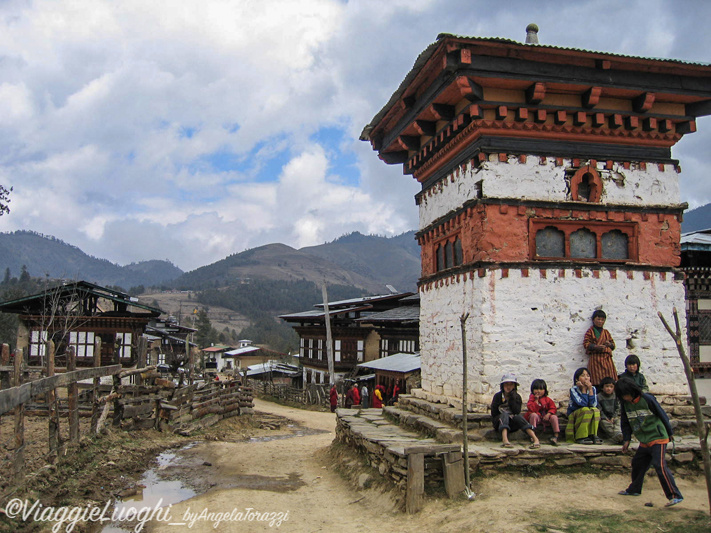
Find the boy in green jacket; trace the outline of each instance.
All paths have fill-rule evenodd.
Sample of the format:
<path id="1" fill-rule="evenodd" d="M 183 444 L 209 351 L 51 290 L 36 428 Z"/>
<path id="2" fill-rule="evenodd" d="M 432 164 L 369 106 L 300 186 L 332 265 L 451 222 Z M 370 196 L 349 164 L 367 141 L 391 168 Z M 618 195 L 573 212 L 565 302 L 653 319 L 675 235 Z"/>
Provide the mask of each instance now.
<path id="1" fill-rule="evenodd" d="M 666 447 L 673 433 L 668 417 L 652 394 L 644 393 L 634 381 L 622 377 L 615 385 L 615 392 L 622 405 L 621 414 L 621 428 L 623 436 L 622 452 L 628 451 L 632 433 L 641 442 L 632 460 L 632 481 L 628 488 L 618 493 L 622 495 L 637 496 L 641 494 L 645 475 L 651 465 L 653 465 L 668 501 L 667 507 L 683 502 L 683 498 L 667 465 L 665 457 Z"/>

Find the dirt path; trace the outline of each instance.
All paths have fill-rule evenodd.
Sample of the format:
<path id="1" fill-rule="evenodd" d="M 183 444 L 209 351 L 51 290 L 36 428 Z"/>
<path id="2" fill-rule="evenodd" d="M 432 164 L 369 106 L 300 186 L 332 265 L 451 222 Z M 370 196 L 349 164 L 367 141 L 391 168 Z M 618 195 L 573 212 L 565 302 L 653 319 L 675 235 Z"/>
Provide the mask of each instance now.
<path id="1" fill-rule="evenodd" d="M 545 476 L 539 479 L 515 474 L 504 474 L 489 478 L 478 478 L 473 485 L 478 497 L 473 501 L 428 498 L 424 510 L 413 517 L 398 512 L 389 492 L 376 488 L 361 490 L 338 474 L 327 459 L 328 448 L 334 438 L 335 416 L 330 413 L 306 411 L 255 400 L 255 410 L 287 418 L 301 427 L 284 427 L 272 432 L 266 437 L 248 441 L 201 443 L 187 451 L 184 460 L 193 483 L 211 487 L 208 492 L 172 506 L 170 513 L 172 524 L 154 521 L 148 529 L 153 532 L 172 533 L 183 531 L 263 531 L 278 530 L 292 532 L 340 531 L 344 530 L 401 532 L 424 531 L 450 532 L 469 531 L 547 531 L 539 525 L 547 517 L 590 512 L 599 514 L 601 510 L 613 513 L 633 512 L 642 530 L 673 512 L 682 524 L 692 510 L 708 512 L 708 502 L 703 477 L 676 479 L 685 497 L 683 506 L 664 510 L 665 500 L 656 478 L 648 478 L 645 494 L 638 498 L 620 497 L 616 493 L 628 483 L 626 475 L 601 476 L 586 474 Z M 219 512 L 229 514 L 234 511 L 252 517 L 252 521 L 225 521 L 215 527 Z M 256 513 L 272 513 L 273 523 L 256 521 Z M 202 514 L 207 515 L 190 524 L 190 518 Z M 654 507 L 644 507 L 649 501 Z M 279 524 L 279 516 L 285 517 Z"/>

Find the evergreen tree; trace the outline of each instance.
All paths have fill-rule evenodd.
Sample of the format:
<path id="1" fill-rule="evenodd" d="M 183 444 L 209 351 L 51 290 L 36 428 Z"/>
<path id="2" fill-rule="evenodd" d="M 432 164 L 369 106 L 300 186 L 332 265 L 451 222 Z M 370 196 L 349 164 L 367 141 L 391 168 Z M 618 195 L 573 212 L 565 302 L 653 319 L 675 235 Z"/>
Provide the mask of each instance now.
<path id="1" fill-rule="evenodd" d="M 11 277 L 11 272 L 9 267 L 7 267 L 5 273 L 3 281 L 3 285 L 8 285 L 10 281 Z"/>
<path id="2" fill-rule="evenodd" d="M 20 277 L 19 279 L 20 283 L 27 283 L 29 282 L 31 278 L 26 265 L 23 264 L 21 268 L 21 272 Z"/>

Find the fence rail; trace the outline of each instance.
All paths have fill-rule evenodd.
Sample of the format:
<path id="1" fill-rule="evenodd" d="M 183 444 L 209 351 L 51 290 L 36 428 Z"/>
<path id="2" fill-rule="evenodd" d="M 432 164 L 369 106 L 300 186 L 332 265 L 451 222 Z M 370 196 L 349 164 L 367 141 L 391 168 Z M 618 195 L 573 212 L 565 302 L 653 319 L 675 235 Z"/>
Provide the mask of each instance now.
<path id="1" fill-rule="evenodd" d="M 74 352 L 68 351 L 66 372 L 54 375 L 54 344 L 49 340 L 46 351 L 47 361 L 44 371 L 47 376 L 23 384 L 29 374 L 28 367 L 24 366 L 22 350 L 18 349 L 12 367 L 8 366 L 7 357 L 2 357 L 0 368 L 0 382 L 3 386 L 14 385 L 0 391 L 0 416 L 14 417 L 13 442 L 10 446 L 11 474 L 15 483 L 25 474 L 25 420 L 29 414 L 46 416 L 48 421 L 48 452 L 45 458 L 50 462 L 65 454 L 68 447 L 79 442 L 79 416 L 91 416 L 90 434 L 100 434 L 110 415 L 113 426 L 128 429 L 153 428 L 176 431 L 185 434 L 200 428 L 212 425 L 225 418 L 253 412 L 252 387 L 240 381 L 194 383 L 179 387 L 170 380 L 164 379 L 153 367 L 125 370 L 120 365 L 98 366 L 76 370 Z M 68 419 L 69 437 L 63 441 L 60 432 L 60 422 L 62 418 Z M 88 384 L 89 389 L 79 393 L 79 381 L 93 380 Z M 112 377 L 110 389 L 100 383 L 100 377 Z M 66 399 L 59 399 L 59 390 L 67 389 Z M 97 339 L 96 353 L 100 353 L 100 339 Z M 129 377 L 137 383 L 127 383 Z M 2 351 L 7 352 L 7 345 L 3 345 Z"/>
<path id="2" fill-rule="evenodd" d="M 326 384 L 308 384 L 303 390 L 289 385 L 257 380 L 248 380 L 249 385 L 251 386 L 255 394 L 260 394 L 269 396 L 299 404 L 308 405 L 328 405 L 330 386 Z"/>

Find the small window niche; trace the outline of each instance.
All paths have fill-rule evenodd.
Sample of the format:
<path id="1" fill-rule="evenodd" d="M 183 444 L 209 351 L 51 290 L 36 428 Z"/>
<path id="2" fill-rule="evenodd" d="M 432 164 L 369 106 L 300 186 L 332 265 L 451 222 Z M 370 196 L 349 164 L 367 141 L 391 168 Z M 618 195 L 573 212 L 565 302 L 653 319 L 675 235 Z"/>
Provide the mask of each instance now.
<path id="1" fill-rule="evenodd" d="M 570 188 L 572 200 L 582 202 L 599 203 L 602 192 L 602 182 L 599 174 L 596 169 L 589 165 L 585 165 L 577 170 L 570 180 Z"/>

